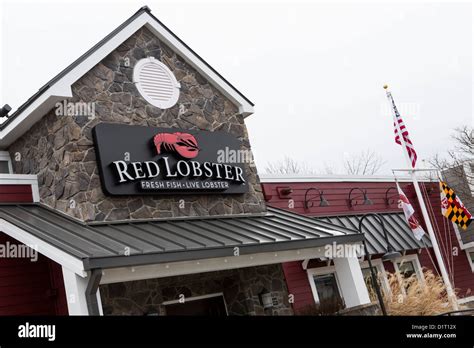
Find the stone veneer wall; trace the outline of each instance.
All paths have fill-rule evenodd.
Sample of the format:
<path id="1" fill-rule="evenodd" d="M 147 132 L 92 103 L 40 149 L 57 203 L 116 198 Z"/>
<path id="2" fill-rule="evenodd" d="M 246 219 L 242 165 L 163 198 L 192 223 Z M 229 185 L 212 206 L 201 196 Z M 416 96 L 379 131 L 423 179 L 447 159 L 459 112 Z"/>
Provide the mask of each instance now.
<path id="1" fill-rule="evenodd" d="M 249 186 L 249 192 L 243 195 L 214 195 L 159 197 L 106 197 L 101 189 L 91 131 L 94 126 L 101 122 L 107 122 L 148 126 L 227 131 L 242 140 L 242 150 L 251 150 L 244 120 L 238 109 L 179 56 L 159 40 L 146 28 L 142 28 L 73 85 L 73 102 L 92 102 L 95 106 L 95 118 L 91 119 L 84 116 L 56 116 L 54 108 L 8 149 L 12 157 L 15 174 L 38 174 L 41 201 L 47 205 L 84 221 L 108 221 L 130 219 L 253 213 L 265 211 L 265 204 L 255 167 L 246 166 Z M 168 66 L 181 84 L 180 98 L 174 107 L 164 110 L 152 106 L 141 97 L 132 81 L 133 67 L 138 60 L 151 55 Z M 187 203 L 180 210 L 178 202 L 181 198 Z"/>
<path id="2" fill-rule="evenodd" d="M 185 298 L 223 292 L 229 315 L 293 315 L 292 307 L 288 302 L 288 292 L 280 263 L 275 265 L 263 266 L 180 276 L 101 285 L 100 290 L 104 315 L 134 315 L 157 314 L 166 315 L 166 310 L 162 304 L 164 301 L 177 300 L 182 293 Z M 270 309 L 264 309 L 260 304 L 259 295 L 263 290 L 270 291 L 278 300 L 278 305 Z"/>

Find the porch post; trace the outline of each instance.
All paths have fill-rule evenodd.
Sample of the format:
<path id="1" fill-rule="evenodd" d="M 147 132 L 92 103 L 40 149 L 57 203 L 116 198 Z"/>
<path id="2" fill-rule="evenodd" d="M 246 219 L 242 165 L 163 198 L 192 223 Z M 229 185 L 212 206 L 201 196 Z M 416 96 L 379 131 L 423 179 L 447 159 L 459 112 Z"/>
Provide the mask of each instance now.
<path id="1" fill-rule="evenodd" d="M 348 308 L 364 304 L 370 303 L 370 299 L 362 273 L 358 258 L 354 256 L 355 257 L 349 257 L 333 258 L 336 274 L 347 309 Z"/>
<path id="2" fill-rule="evenodd" d="M 69 270 L 63 267 L 62 269 L 65 289 L 68 308 L 69 315 L 89 315 L 89 313 L 86 298 L 86 292 L 88 281 L 88 277 L 84 278 Z"/>

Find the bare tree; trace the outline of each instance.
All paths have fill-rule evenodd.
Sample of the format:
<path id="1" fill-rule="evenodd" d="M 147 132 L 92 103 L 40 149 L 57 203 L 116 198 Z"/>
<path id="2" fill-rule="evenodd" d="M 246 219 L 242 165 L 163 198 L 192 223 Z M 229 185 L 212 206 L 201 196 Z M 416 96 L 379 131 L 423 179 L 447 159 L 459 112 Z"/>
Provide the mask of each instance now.
<path id="1" fill-rule="evenodd" d="M 449 174 L 459 179 L 465 179 L 469 182 L 474 182 L 474 175 L 469 171 L 464 171 L 464 164 L 469 163 L 474 161 L 474 136 L 473 127 L 467 126 L 461 126 L 463 127 L 456 128 L 451 136 L 455 143 L 454 147 L 446 152 L 446 154 L 437 154 L 428 161 L 431 165 L 441 171 L 445 171 L 449 170 Z M 471 194 L 467 191 L 462 194 Z M 461 189 L 457 189 L 458 193 Z"/>
<path id="2" fill-rule="evenodd" d="M 454 148 L 447 151 L 447 156 L 443 156 L 438 154 L 429 160 L 429 163 L 437 168 L 441 169 L 445 169 L 454 167 L 458 167 L 467 161 L 474 161 L 474 137 L 473 128 L 468 126 L 463 126 L 455 129 L 451 137 L 454 140 L 455 144 Z"/>
<path id="3" fill-rule="evenodd" d="M 377 173 L 386 162 L 377 154 L 374 151 L 366 150 L 344 161 L 344 170 L 341 170 L 328 163 L 323 163 L 323 168 L 319 170 L 313 168 L 309 166 L 304 162 L 299 162 L 289 157 L 285 157 L 282 161 L 269 162 L 265 168 L 265 172 L 269 174 L 292 175 L 290 174 L 311 175 L 335 175 L 343 172 L 350 175 L 372 175 Z"/>
<path id="4" fill-rule="evenodd" d="M 294 174 L 305 174 L 309 175 L 316 174 L 316 171 L 312 168 L 308 166 L 305 162 L 299 162 L 289 157 L 285 157 L 284 159 L 280 161 L 267 163 L 267 165 L 265 168 L 265 172 L 269 174 L 279 174 L 283 175 Z"/>
<path id="5" fill-rule="evenodd" d="M 361 152 L 357 155 L 353 156 L 349 158 L 344 161 L 344 166 L 346 174 L 353 175 L 373 175 L 377 173 L 382 167 L 386 162 L 375 152 L 369 149 Z"/>

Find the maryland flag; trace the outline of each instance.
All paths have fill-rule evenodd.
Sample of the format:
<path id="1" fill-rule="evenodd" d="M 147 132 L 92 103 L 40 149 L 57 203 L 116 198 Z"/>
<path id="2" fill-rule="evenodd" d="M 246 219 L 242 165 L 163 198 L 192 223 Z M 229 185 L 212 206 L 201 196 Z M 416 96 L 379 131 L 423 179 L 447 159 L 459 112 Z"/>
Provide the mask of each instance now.
<path id="1" fill-rule="evenodd" d="M 459 197 L 455 194 L 454 190 L 449 187 L 445 182 L 440 182 L 441 198 L 441 204 L 442 214 L 449 220 L 455 223 L 465 231 L 469 225 L 472 221 L 472 216 L 465 206 L 464 206 Z"/>

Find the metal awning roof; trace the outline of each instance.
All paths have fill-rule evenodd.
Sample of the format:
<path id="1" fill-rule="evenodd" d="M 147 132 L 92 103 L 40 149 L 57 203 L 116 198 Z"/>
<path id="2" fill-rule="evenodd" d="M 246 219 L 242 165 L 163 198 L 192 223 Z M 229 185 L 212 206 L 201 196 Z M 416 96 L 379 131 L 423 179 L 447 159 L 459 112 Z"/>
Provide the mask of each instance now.
<path id="1" fill-rule="evenodd" d="M 270 207 L 266 215 L 236 216 L 224 216 L 178 219 L 117 222 L 115 223 L 85 224 L 39 204 L 29 205 L 0 205 L 0 218 L 68 254 L 82 261 L 86 270 L 97 268 L 110 268 L 221 257 L 234 256 L 234 248 L 239 246 L 239 255 L 318 247 L 333 243 L 350 243 L 362 241 L 363 236 L 346 227 Z"/>
<path id="2" fill-rule="evenodd" d="M 413 250 L 432 246 L 431 242 L 426 233 L 421 241 L 418 241 L 409 227 L 404 216 L 403 212 L 394 212 L 392 213 L 378 213 L 384 220 L 389 241 L 393 249 L 397 251 Z M 374 216 L 367 216 L 364 222 L 364 233 L 366 238 L 368 251 L 369 254 L 381 254 L 385 253 L 387 244 L 381 226 Z M 316 217 L 315 220 L 327 222 L 353 230 L 357 231 L 359 227 L 359 221 L 362 215 L 342 215 L 344 216 Z"/>

